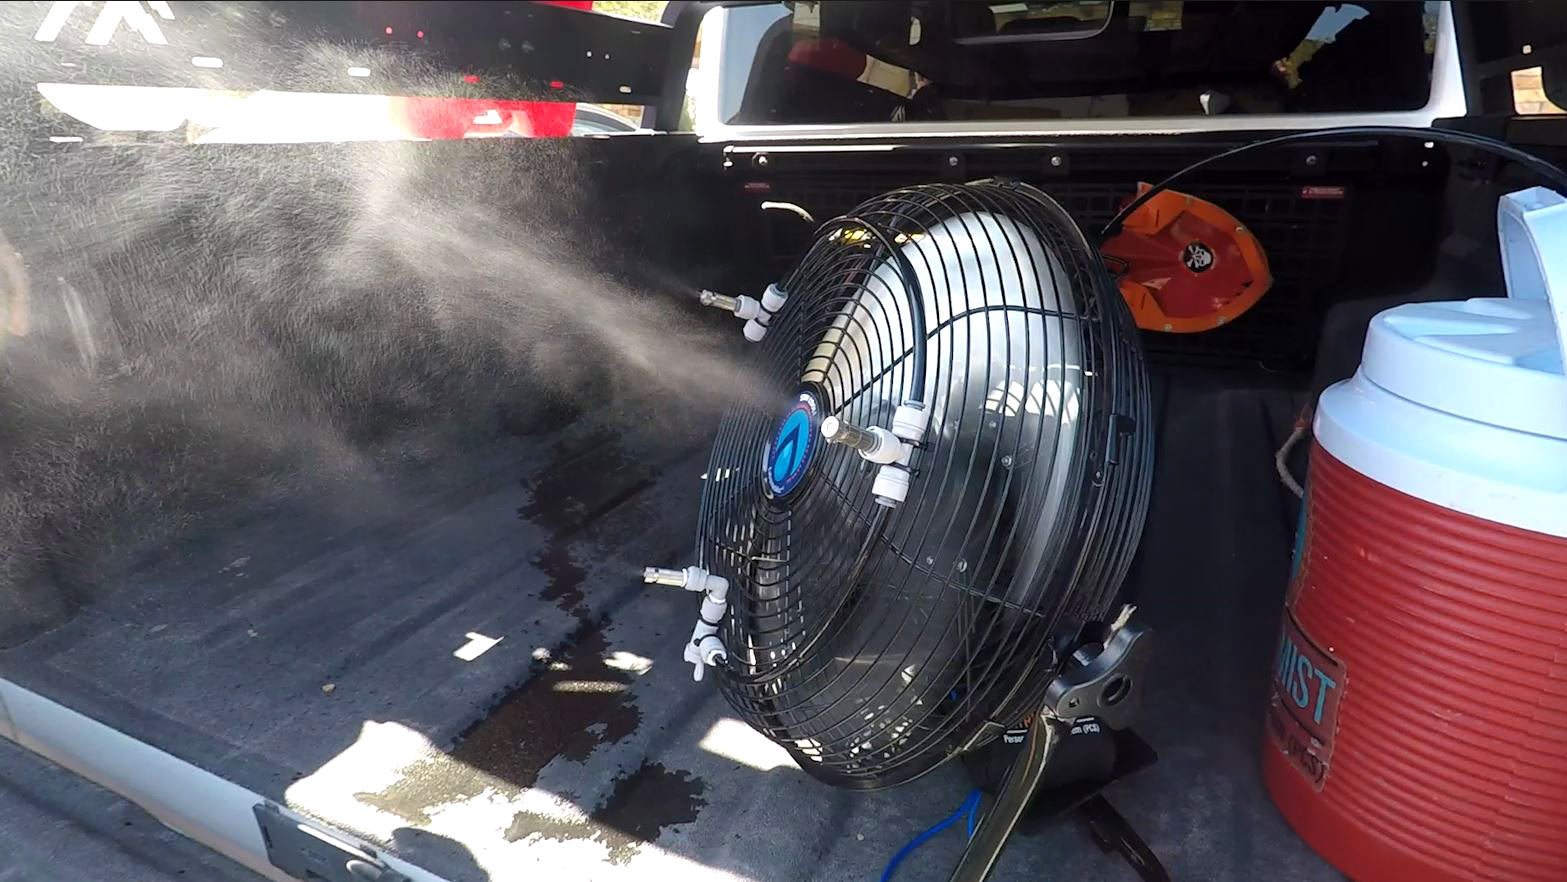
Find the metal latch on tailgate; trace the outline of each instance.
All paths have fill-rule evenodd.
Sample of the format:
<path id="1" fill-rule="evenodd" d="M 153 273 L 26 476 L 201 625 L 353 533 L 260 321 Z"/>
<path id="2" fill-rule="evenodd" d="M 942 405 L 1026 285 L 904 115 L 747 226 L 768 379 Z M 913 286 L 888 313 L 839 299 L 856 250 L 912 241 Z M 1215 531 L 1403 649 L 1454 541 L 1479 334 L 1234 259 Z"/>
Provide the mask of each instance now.
<path id="1" fill-rule="evenodd" d="M 272 865 L 305 882 L 410 882 L 407 876 L 391 868 L 369 848 L 349 843 L 325 831 L 285 815 L 277 806 L 269 803 L 259 803 L 253 807 Z"/>

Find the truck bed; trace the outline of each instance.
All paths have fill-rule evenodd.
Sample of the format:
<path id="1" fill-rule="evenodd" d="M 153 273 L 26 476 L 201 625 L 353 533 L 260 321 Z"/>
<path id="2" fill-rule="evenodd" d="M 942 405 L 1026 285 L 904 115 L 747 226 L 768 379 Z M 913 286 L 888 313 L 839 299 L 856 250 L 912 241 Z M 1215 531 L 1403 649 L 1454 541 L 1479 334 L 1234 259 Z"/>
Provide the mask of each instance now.
<path id="1" fill-rule="evenodd" d="M 645 879 L 682 871 L 712 879 L 875 879 L 894 850 L 953 809 L 972 785 L 956 763 L 896 790 L 856 794 L 816 784 L 780 750 L 733 718 L 711 682 L 695 683 L 679 655 L 696 609 L 691 595 L 640 583 L 641 566 L 687 564 L 712 425 L 658 433 L 608 429 L 584 418 L 539 434 L 453 452 L 435 465 L 226 512 L 197 535 L 139 557 L 102 601 L 0 656 L 6 677 L 280 803 L 372 842 L 453 882 L 539 878 Z M 1294 501 L 1273 476 L 1272 452 L 1287 431 L 1302 395 L 1279 378 L 1159 371 L 1155 376 L 1160 445 L 1152 506 L 1132 589 L 1159 646 L 1138 732 L 1161 754 L 1157 765 L 1113 786 L 1107 795 L 1179 878 L 1312 880 L 1341 878 L 1306 849 L 1268 802 L 1257 770 L 1263 693 L 1294 528 Z M 1099 850 L 1075 823 L 1057 822 L 1013 839 L 995 878 L 1135 879 L 1131 867 Z M 959 854 L 962 836 L 939 836 L 899 870 L 900 880 L 944 880 Z M 37 849 L 0 856 L 0 878 L 30 878 L 26 862 L 47 857 Z M 0 774 L 0 819 L 34 783 Z"/>

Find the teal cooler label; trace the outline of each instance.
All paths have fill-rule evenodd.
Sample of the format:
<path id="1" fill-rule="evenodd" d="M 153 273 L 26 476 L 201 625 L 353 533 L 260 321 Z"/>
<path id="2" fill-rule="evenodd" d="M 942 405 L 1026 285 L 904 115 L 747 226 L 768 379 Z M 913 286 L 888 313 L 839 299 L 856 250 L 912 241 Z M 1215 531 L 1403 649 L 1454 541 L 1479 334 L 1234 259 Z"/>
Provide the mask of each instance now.
<path id="1" fill-rule="evenodd" d="M 1287 607 L 1272 679 L 1265 725 L 1274 743 L 1319 792 L 1323 788 L 1328 776 L 1338 718 L 1339 704 L 1346 685 L 1347 670 L 1344 664 L 1324 650 L 1306 634 L 1291 609 Z"/>

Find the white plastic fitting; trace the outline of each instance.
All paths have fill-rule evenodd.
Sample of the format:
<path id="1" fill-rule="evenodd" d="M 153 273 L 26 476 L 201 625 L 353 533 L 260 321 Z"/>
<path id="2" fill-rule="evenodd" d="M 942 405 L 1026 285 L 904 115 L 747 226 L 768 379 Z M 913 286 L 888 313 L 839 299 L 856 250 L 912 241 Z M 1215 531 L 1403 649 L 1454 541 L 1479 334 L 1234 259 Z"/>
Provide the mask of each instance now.
<path id="1" fill-rule="evenodd" d="M 750 342 L 758 342 L 765 337 L 772 313 L 782 306 L 788 296 L 775 284 L 770 284 L 760 300 L 744 295 L 727 295 L 705 289 L 699 292 L 699 299 L 702 305 L 726 310 L 744 321 L 743 333 Z"/>
<path id="2" fill-rule="evenodd" d="M 762 304 L 757 300 L 745 295 L 735 296 L 736 306 L 733 311 L 737 318 L 748 320 L 753 320 L 763 315 Z"/>
<path id="3" fill-rule="evenodd" d="M 878 464 L 907 463 L 912 453 L 913 447 L 899 439 L 892 431 L 879 427 L 872 427 L 866 431 L 878 441 L 877 447 L 870 453 L 861 452 L 864 458 Z"/>
<path id="4" fill-rule="evenodd" d="M 731 296 L 704 289 L 699 292 L 699 300 L 702 305 L 725 310 L 742 319 L 752 319 L 765 314 L 761 304 L 757 299 L 743 295 Z"/>
<path id="5" fill-rule="evenodd" d="M 744 335 L 749 342 L 760 342 L 766 335 L 768 328 L 767 318 L 770 317 L 764 316 L 757 318 L 752 318 L 745 323 L 743 330 Z"/>
<path id="6" fill-rule="evenodd" d="M 821 425 L 821 432 L 826 441 L 853 447 L 865 460 L 882 465 L 871 487 L 878 504 L 894 508 L 906 499 L 911 481 L 910 466 L 914 451 L 925 434 L 929 418 L 924 406 L 914 402 L 906 402 L 895 409 L 890 430 L 882 427 L 858 428 L 833 415 L 825 418 Z"/>
<path id="7" fill-rule="evenodd" d="M 692 642 L 688 643 L 684 655 L 685 660 L 693 664 L 693 682 L 701 682 L 704 677 L 705 667 L 721 664 L 727 660 L 727 652 L 720 639 L 714 633 L 698 638 L 694 633 Z"/>
<path id="8" fill-rule="evenodd" d="M 895 409 L 891 425 L 892 433 L 911 444 L 917 444 L 922 441 L 929 423 L 929 413 L 922 404 L 906 402 Z"/>
<path id="9" fill-rule="evenodd" d="M 730 586 L 726 578 L 712 574 L 702 567 L 691 566 L 681 570 L 648 567 L 644 571 L 645 582 L 674 586 L 703 593 L 699 618 L 683 651 L 683 659 L 693 665 L 693 680 L 699 682 L 703 679 L 706 667 L 721 664 L 727 660 L 727 650 L 718 635 L 719 627 L 727 610 L 727 592 Z"/>
<path id="10" fill-rule="evenodd" d="M 690 591 L 716 593 L 721 599 L 727 595 L 728 583 L 725 578 L 712 574 L 704 568 L 692 566 L 681 569 L 669 569 L 650 567 L 644 569 L 644 582 L 683 588 Z"/>
<path id="11" fill-rule="evenodd" d="M 777 313 L 785 303 L 788 295 L 775 283 L 771 283 L 766 288 L 761 298 L 761 308 L 771 315 Z"/>
<path id="12" fill-rule="evenodd" d="M 877 503 L 886 507 L 894 507 L 900 504 L 906 499 L 910 484 L 910 472 L 902 465 L 893 463 L 881 465 L 873 482 L 872 491 Z"/>

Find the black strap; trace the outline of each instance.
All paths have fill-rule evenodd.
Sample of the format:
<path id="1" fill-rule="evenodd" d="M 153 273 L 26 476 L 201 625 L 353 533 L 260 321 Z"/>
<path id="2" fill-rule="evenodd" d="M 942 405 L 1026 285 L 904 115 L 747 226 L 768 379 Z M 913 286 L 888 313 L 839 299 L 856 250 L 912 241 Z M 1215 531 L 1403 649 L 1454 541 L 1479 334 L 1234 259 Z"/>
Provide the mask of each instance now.
<path id="1" fill-rule="evenodd" d="M 1097 795 L 1078 806 L 1079 815 L 1085 822 L 1093 839 L 1106 852 L 1115 851 L 1133 867 L 1144 882 L 1171 882 L 1171 876 L 1157 856 L 1120 813 L 1101 795 Z"/>

